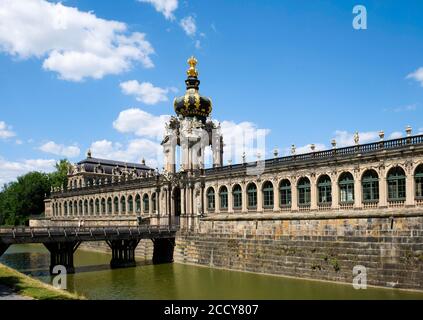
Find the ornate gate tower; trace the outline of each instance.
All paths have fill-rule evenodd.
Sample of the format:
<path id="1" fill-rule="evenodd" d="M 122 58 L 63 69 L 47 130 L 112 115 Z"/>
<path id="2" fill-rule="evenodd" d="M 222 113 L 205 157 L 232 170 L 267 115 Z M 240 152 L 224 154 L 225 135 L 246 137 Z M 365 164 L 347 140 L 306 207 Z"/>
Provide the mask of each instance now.
<path id="1" fill-rule="evenodd" d="M 181 227 L 194 227 L 197 218 L 204 213 L 204 202 L 205 152 L 207 147 L 211 146 L 213 167 L 223 166 L 223 139 L 220 126 L 211 120 L 212 104 L 211 99 L 200 95 L 199 90 L 200 80 L 198 79 L 197 60 L 192 56 L 188 61 L 189 67 L 187 74 L 185 95 L 174 100 L 174 108 L 176 113 L 166 125 L 166 130 L 162 144 L 164 153 L 164 172 L 163 177 L 166 181 L 164 188 L 166 195 L 168 212 L 171 217 L 180 217 Z M 177 161 L 176 156 L 179 147 L 180 160 Z M 177 162 L 180 163 L 177 169 Z"/>
<path id="2" fill-rule="evenodd" d="M 174 107 L 177 117 L 172 117 L 168 124 L 166 122 L 166 130 L 164 139 L 162 143 L 164 150 L 164 158 L 165 170 L 169 173 L 174 173 L 180 170 L 184 171 L 204 169 L 204 156 L 206 147 L 211 146 L 213 158 L 213 167 L 223 166 L 223 139 L 220 129 L 220 125 L 216 125 L 210 118 L 212 110 L 212 103 L 210 98 L 204 97 L 199 94 L 199 89 L 200 81 L 198 78 L 198 72 L 196 68 L 197 61 L 193 56 L 188 60 L 189 68 L 187 72 L 188 77 L 185 82 L 186 84 L 186 91 L 185 95 L 174 100 Z M 176 148 L 180 146 L 180 169 L 176 168 Z"/>

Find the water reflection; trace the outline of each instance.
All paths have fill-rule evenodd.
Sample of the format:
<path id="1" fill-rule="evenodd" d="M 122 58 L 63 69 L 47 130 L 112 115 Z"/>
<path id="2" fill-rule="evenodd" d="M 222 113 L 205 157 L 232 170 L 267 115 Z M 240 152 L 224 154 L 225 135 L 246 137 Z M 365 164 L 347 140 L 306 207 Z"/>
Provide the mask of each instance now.
<path id="1" fill-rule="evenodd" d="M 153 265 L 150 261 L 139 260 L 136 267 L 132 268 L 111 270 L 109 266 L 111 255 L 101 253 L 84 251 L 79 249 L 75 256 L 76 274 L 68 276 L 68 290 L 85 296 L 91 299 L 245 299 L 414 299 L 423 299 L 423 293 L 418 293 L 394 290 L 370 288 L 366 290 L 354 290 L 351 285 L 346 285 L 269 276 L 178 264 Z M 48 283 L 52 280 L 48 272 L 50 260 L 48 252 L 41 245 L 20 245 L 11 247 L 0 260 L 3 263 Z"/>

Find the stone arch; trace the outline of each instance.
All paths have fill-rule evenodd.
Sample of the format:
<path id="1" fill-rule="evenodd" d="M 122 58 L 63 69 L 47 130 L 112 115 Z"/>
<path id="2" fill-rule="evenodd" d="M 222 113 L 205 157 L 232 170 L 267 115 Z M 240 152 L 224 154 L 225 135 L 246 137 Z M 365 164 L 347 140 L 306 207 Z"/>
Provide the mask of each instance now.
<path id="1" fill-rule="evenodd" d="M 261 190 L 263 197 L 263 208 L 268 209 L 273 209 L 274 205 L 274 185 L 272 181 L 268 180 L 267 180 L 262 183 Z"/>
<path id="2" fill-rule="evenodd" d="M 94 199 L 92 198 L 90 198 L 89 203 L 89 215 L 94 215 Z"/>
<path id="3" fill-rule="evenodd" d="M 406 197 L 406 171 L 399 165 L 394 165 L 387 171 L 386 176 L 388 196 L 388 201 L 405 201 Z"/>
<path id="4" fill-rule="evenodd" d="M 278 183 L 279 193 L 279 197 L 278 202 L 279 200 L 279 206 L 282 208 L 286 208 L 291 207 L 292 203 L 292 184 L 290 179 L 285 177 L 285 178 L 280 179 Z"/>
<path id="5" fill-rule="evenodd" d="M 139 193 L 138 192 L 135 196 L 135 211 L 137 214 L 141 213 L 141 197 Z"/>
<path id="6" fill-rule="evenodd" d="M 332 203 L 332 182 L 331 177 L 327 174 L 325 173 L 318 176 L 317 181 L 317 193 L 318 199 L 317 199 L 319 204 L 328 204 Z"/>
<path id="7" fill-rule="evenodd" d="M 343 204 L 350 203 L 350 204 L 354 203 L 355 195 L 355 184 L 354 175 L 349 171 L 342 171 L 339 175 L 337 179 L 337 182 L 339 190 L 339 199 L 341 204 Z"/>
<path id="8" fill-rule="evenodd" d="M 144 193 L 142 197 L 142 208 L 144 213 L 150 213 L 150 206 L 149 202 L 150 200 L 149 195 L 148 193 Z"/>
<path id="9" fill-rule="evenodd" d="M 127 209 L 126 206 L 126 198 L 123 194 L 120 199 L 121 211 L 122 214 L 126 214 Z"/>
<path id="10" fill-rule="evenodd" d="M 119 197 L 116 195 L 115 194 L 113 201 L 113 213 L 115 214 L 119 214 L 119 202 L 120 204 Z"/>
<path id="11" fill-rule="evenodd" d="M 101 208 L 100 213 L 103 215 L 107 214 L 106 213 L 106 200 L 103 196 L 101 199 Z"/>
<path id="12" fill-rule="evenodd" d="M 219 187 L 219 209 L 222 210 L 228 210 L 229 203 L 228 205 L 229 198 L 229 190 L 227 186 L 225 185 L 223 185 Z"/>
<path id="13" fill-rule="evenodd" d="M 414 195 L 416 199 L 421 200 L 423 199 L 423 163 L 421 163 L 416 166 L 416 167 L 413 174 L 415 187 L 415 195 Z"/>
<path id="14" fill-rule="evenodd" d="M 242 209 L 243 199 L 243 189 L 241 185 L 242 184 L 236 183 L 231 187 L 232 196 L 233 202 L 232 200 L 233 209 L 236 210 L 240 210 Z"/>
<path id="15" fill-rule="evenodd" d="M 309 177 L 307 176 L 303 176 L 298 179 L 296 187 L 297 188 L 298 196 L 298 204 L 304 206 L 309 206 L 311 203 L 311 182 Z"/>
<path id="16" fill-rule="evenodd" d="M 247 208 L 250 209 L 256 209 L 257 207 L 258 199 L 257 195 L 258 189 L 257 184 L 254 182 L 249 182 L 246 187 L 246 192 Z"/>
<path id="17" fill-rule="evenodd" d="M 208 211 L 214 211 L 215 209 L 215 190 L 213 186 L 209 186 L 206 192 L 207 203 L 207 207 Z"/>
<path id="18" fill-rule="evenodd" d="M 378 202 L 379 200 L 379 176 L 378 172 L 374 169 L 369 168 L 365 170 L 362 174 L 361 179 L 361 186 L 362 190 L 363 200 L 364 203 L 369 202 Z"/>
<path id="19" fill-rule="evenodd" d="M 132 214 L 134 212 L 133 199 L 134 199 L 132 195 L 128 195 L 127 198 L 127 210 L 128 214 Z"/>

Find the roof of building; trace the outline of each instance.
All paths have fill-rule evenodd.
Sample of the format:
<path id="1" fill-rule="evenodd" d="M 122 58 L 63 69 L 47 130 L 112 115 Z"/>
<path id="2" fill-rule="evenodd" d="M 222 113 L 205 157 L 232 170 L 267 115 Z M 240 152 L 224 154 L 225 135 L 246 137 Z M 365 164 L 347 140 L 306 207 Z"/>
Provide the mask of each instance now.
<path id="1" fill-rule="evenodd" d="M 134 163 L 111 160 L 88 157 L 87 158 L 79 162 L 78 161 L 78 165 L 84 165 L 85 170 L 89 172 L 95 170 L 93 169 L 99 165 L 105 168 L 106 173 L 109 173 L 107 169 L 112 169 L 117 167 L 122 168 L 135 169 L 144 171 L 153 170 L 153 168 L 147 166 L 147 165 L 139 163 Z"/>

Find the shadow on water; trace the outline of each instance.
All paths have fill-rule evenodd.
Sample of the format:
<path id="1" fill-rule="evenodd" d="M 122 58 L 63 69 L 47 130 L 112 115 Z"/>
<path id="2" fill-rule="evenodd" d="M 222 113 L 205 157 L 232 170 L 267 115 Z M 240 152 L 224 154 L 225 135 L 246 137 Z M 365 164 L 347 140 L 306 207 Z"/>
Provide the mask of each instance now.
<path id="1" fill-rule="evenodd" d="M 423 293 L 410 292 L 389 289 L 371 288 L 364 290 L 354 290 L 352 285 L 270 276 L 179 264 L 172 264 L 154 265 L 149 261 L 138 261 L 136 267 L 123 269 L 110 269 L 110 254 L 78 250 L 75 256 L 76 274 L 68 275 L 68 290 L 85 296 L 90 299 L 204 299 L 208 300 L 223 299 L 391 299 L 423 299 Z M 40 245 L 24 245 L 22 246 L 12 246 L 0 260 L 0 262 L 48 283 L 52 280 L 48 272 L 50 260 L 49 253 Z"/>

